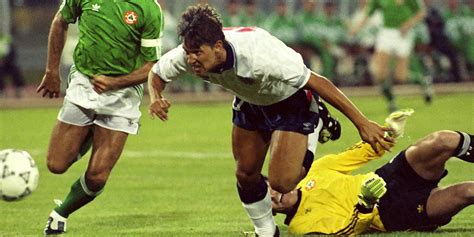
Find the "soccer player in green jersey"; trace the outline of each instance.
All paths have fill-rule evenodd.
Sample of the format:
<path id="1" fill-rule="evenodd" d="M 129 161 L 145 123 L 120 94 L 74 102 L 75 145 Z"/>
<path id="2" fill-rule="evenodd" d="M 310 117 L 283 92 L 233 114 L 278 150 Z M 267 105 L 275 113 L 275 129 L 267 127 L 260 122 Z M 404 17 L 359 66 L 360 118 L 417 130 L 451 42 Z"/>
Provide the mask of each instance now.
<path id="1" fill-rule="evenodd" d="M 467 67 L 468 75 L 473 79 L 474 65 L 474 1 L 466 1 L 466 3 L 461 2 L 456 0 L 449 0 L 447 3 L 447 7 L 443 9 L 442 13 L 444 18 L 446 22 L 445 27 L 445 32 L 449 39 L 451 44 L 455 47 L 459 54 L 465 59 L 465 63 Z"/>
<path id="2" fill-rule="evenodd" d="M 44 97 L 59 98 L 60 88 L 59 65 L 61 53 L 64 46 L 66 32 L 69 24 L 78 21 L 80 37 L 74 52 L 74 63 L 68 78 L 69 83 L 63 105 L 58 116 L 58 121 L 52 132 L 47 157 L 47 167 L 52 173 L 62 174 L 75 162 L 80 149 L 89 134 L 92 134 L 92 153 L 86 172 L 72 184 L 70 192 L 62 202 L 58 201 L 59 206 L 52 211 L 43 234 L 61 234 L 66 232 L 66 221 L 70 214 L 90 202 L 102 192 L 114 166 L 119 158 L 129 134 L 137 134 L 141 113 L 139 107 L 143 93 L 143 84 L 147 79 L 148 72 L 161 55 L 161 42 L 163 19 L 161 8 L 155 0 L 113 1 L 85 0 L 64 0 L 52 22 L 48 43 L 48 56 L 45 75 L 37 90 Z"/>
<path id="3" fill-rule="evenodd" d="M 371 0 L 368 5 L 366 18 L 350 32 L 354 36 L 364 24 L 370 15 L 374 14 L 376 10 L 380 10 L 383 14 L 384 26 L 378 33 L 375 45 L 375 52 L 371 61 L 370 70 L 375 80 L 382 84 L 382 91 L 389 104 L 389 110 L 392 112 L 396 110 L 396 104 L 390 83 L 382 83 L 387 80 L 389 76 L 390 61 L 393 56 L 396 60 L 394 74 L 395 80 L 402 82 L 406 81 L 408 77 L 408 72 L 409 58 L 414 46 L 414 36 L 412 30 L 413 27 L 424 19 L 426 11 L 422 0 Z"/>

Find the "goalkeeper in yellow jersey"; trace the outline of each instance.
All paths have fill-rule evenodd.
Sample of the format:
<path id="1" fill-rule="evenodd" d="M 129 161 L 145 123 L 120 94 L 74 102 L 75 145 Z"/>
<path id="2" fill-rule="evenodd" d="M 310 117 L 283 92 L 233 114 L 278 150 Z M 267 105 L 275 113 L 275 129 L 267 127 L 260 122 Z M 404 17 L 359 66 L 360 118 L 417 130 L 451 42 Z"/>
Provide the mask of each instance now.
<path id="1" fill-rule="evenodd" d="M 289 232 L 296 234 L 323 234 L 346 235 L 359 234 L 370 231 L 433 230 L 448 223 L 452 217 L 464 208 L 474 203 L 474 180 L 454 184 L 447 187 L 438 187 L 438 182 L 447 174 L 445 163 L 453 156 L 468 162 L 474 163 L 473 134 L 445 130 L 432 133 L 405 149 L 385 165 L 371 173 L 354 175 L 349 174 L 370 161 L 382 157 L 384 150 L 376 154 L 369 144 L 361 142 L 338 154 L 327 155 L 314 161 L 305 178 L 300 181 L 296 189 L 289 193 L 282 194 L 270 189 L 274 212 L 286 214 L 285 224 L 289 225 Z M 393 113 L 387 119 L 387 125 L 394 129 L 393 137 L 397 138 L 402 134 L 405 120 L 413 111 Z"/>

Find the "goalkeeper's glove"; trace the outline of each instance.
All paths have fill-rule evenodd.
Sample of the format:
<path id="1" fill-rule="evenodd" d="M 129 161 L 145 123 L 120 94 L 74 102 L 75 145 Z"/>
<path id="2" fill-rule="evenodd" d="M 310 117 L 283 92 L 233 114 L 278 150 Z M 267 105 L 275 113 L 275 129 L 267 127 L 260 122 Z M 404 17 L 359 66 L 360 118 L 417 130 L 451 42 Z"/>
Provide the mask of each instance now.
<path id="1" fill-rule="evenodd" d="M 375 173 L 371 173 L 366 180 L 362 183 L 361 188 L 360 194 L 358 195 L 359 199 L 359 204 L 368 209 L 372 209 L 376 203 L 378 203 L 379 199 L 385 194 L 387 190 L 385 181 Z"/>

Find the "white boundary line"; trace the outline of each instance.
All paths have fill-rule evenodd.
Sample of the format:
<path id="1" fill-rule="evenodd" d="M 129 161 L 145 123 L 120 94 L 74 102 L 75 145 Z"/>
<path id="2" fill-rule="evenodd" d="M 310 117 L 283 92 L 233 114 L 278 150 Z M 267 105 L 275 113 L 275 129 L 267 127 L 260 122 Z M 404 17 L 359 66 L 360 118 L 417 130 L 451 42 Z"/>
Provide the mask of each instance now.
<path id="1" fill-rule="evenodd" d="M 158 150 L 145 151 L 129 150 L 124 150 L 121 156 L 122 158 L 126 157 L 135 158 L 155 158 L 159 157 L 170 158 L 178 158 L 199 159 L 232 159 L 233 157 L 232 152 L 204 152 L 182 151 Z M 45 156 L 46 150 L 35 149 L 28 151 L 33 157 L 38 157 Z"/>

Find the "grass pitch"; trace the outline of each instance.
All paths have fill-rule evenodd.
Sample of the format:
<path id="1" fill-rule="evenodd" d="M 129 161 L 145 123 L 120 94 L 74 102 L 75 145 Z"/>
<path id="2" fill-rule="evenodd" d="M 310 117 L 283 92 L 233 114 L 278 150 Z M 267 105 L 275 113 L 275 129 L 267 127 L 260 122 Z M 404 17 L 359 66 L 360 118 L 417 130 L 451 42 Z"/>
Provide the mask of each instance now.
<path id="1" fill-rule="evenodd" d="M 231 152 L 231 107 L 229 103 L 201 104 L 176 104 L 171 108 L 169 121 L 152 120 L 144 113 L 139 136 L 130 136 L 124 152 L 113 172 L 103 194 L 94 201 L 69 217 L 67 236 L 240 236 L 242 231 L 252 230 L 252 226 L 241 206 L 235 186 L 234 163 Z M 23 200 L 15 202 L 0 202 L 0 236 L 41 236 L 48 214 L 54 206 L 53 199 L 62 199 L 68 192 L 71 184 L 84 172 L 88 159 L 88 155 L 72 166 L 68 172 L 62 175 L 54 175 L 48 172 L 44 162 L 49 138 L 59 108 L 0 110 L 0 149 L 15 148 L 29 151 L 39 166 L 40 180 L 38 189 L 30 196 Z M 391 154 L 362 168 L 359 172 L 365 172 L 381 165 L 386 162 L 399 151 L 430 132 L 446 129 L 474 132 L 474 96 L 470 94 L 437 95 L 432 105 L 426 107 L 420 97 L 400 97 L 399 102 L 400 108 L 409 107 L 415 109 L 415 114 L 408 120 L 405 137 L 401 138 Z M 468 236 L 474 234 L 474 207 L 468 207 L 453 219 L 451 223 L 430 235 L 443 236 L 447 235 Z M 348 120 L 335 110 L 331 109 L 341 122 L 343 127 L 342 139 L 318 147 L 317 156 L 341 151 L 359 140 L 357 131 Z M 385 102 L 380 97 L 352 97 L 356 105 L 372 120 L 382 123 L 387 114 Z M 474 165 L 453 159 L 448 164 L 449 175 L 443 180 L 442 185 L 473 179 Z M 288 236 L 286 227 L 283 223 L 283 215 L 276 218 L 283 236 Z M 383 235 L 400 236 L 426 236 L 426 233 L 396 233 Z M 146 102 L 142 111 L 146 111 Z"/>

